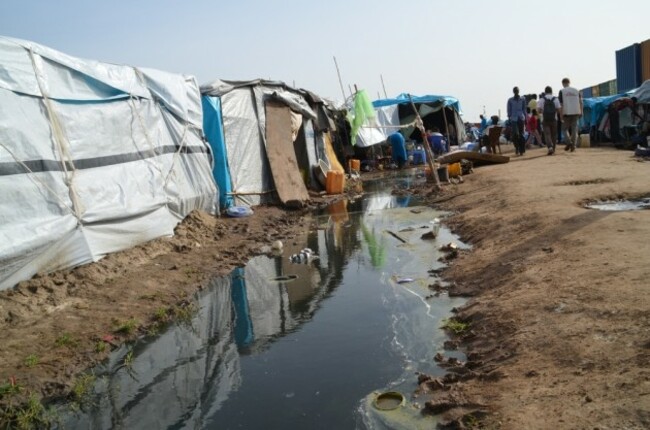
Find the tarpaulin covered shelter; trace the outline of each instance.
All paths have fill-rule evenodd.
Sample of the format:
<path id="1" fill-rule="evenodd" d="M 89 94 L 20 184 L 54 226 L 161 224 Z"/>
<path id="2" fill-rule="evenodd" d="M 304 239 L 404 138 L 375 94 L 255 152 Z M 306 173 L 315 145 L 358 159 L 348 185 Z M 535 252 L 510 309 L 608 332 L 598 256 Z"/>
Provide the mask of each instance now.
<path id="1" fill-rule="evenodd" d="M 394 98 L 377 100 L 373 102 L 376 113 L 376 125 L 362 127 L 357 137 L 356 144 L 360 147 L 366 147 L 381 143 L 392 133 L 398 130 L 400 126 L 409 125 L 401 130 L 406 138 L 420 139 L 420 134 L 414 123 L 416 116 L 413 108 L 414 104 L 427 129 L 438 127 L 442 133 L 446 134 L 446 124 L 450 129 L 450 133 L 453 133 L 458 142 L 463 142 L 465 135 L 464 126 L 460 116 L 462 112 L 457 98 L 437 95 L 413 96 L 403 93 Z"/>
<path id="2" fill-rule="evenodd" d="M 635 90 L 634 95 L 637 99 L 637 103 L 642 104 L 650 104 L 650 80 L 646 80 L 640 87 Z"/>
<path id="3" fill-rule="evenodd" d="M 599 135 L 606 138 L 611 138 L 611 126 L 609 116 L 610 106 L 620 99 L 633 96 L 638 98 L 638 93 L 639 89 L 636 89 L 623 93 L 605 97 L 596 97 L 583 99 L 583 115 L 580 120 L 580 128 L 585 129 L 593 129 L 598 131 Z M 617 122 L 617 127 L 625 127 L 633 124 L 632 113 L 630 109 L 623 109 L 619 114 L 620 118 Z"/>
<path id="4" fill-rule="evenodd" d="M 7 288 L 38 273 L 72 267 L 97 260 L 109 253 L 129 248 L 157 237 L 171 235 L 176 224 L 195 208 L 215 213 L 217 189 L 211 173 L 212 159 L 209 147 L 202 138 L 202 112 L 198 87 L 195 78 L 152 70 L 79 59 L 28 41 L 0 37 L 0 289 Z"/>
<path id="5" fill-rule="evenodd" d="M 233 81 L 217 80 L 201 87 L 206 136 L 215 153 L 215 177 L 222 193 L 220 203 L 223 208 L 237 204 L 256 205 L 275 202 L 278 196 L 282 203 L 289 205 L 299 205 L 308 199 L 307 187 L 314 188 L 318 187 L 313 171 L 322 159 L 331 167 L 340 166 L 331 148 L 331 141 L 327 131 L 335 128 L 328 114 L 324 102 L 309 91 L 294 89 L 279 81 L 257 80 L 248 81 Z"/>

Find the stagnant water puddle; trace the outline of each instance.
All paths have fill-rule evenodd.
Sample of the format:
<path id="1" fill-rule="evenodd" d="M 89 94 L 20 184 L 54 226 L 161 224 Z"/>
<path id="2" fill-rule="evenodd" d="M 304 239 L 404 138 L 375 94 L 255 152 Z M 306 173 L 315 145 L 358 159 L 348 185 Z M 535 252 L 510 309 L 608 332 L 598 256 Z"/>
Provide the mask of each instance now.
<path id="1" fill-rule="evenodd" d="M 198 313 L 189 324 L 173 325 L 156 338 L 120 348 L 105 364 L 93 371 L 97 377 L 93 395 L 79 412 L 64 414 L 64 428 L 237 429 L 351 429 L 434 428 L 435 419 L 421 415 L 410 397 L 417 386 L 416 372 L 443 375 L 433 360 L 446 338 L 439 325 L 462 300 L 446 296 L 432 297 L 428 285 L 436 281 L 427 271 L 440 267 L 438 246 L 458 239 L 443 227 L 436 240 L 421 240 L 421 235 L 431 229 L 430 221 L 441 214 L 409 197 L 390 195 L 392 187 L 407 187 L 419 178 L 409 177 L 365 185 L 372 192 L 354 202 L 338 202 L 317 215 L 318 227 L 303 240 L 286 245 L 282 257 L 254 257 L 245 267 L 235 269 L 230 276 L 213 280 L 209 288 L 197 295 Z M 378 392 L 403 392 L 405 403 L 387 406 L 375 402 Z M 289 256 L 308 246 L 317 255 L 302 265 L 289 262 Z M 386 232 L 397 232 L 406 244 Z"/>
<path id="2" fill-rule="evenodd" d="M 619 200 L 601 201 L 590 203 L 586 205 L 587 208 L 600 210 L 605 211 L 624 211 L 645 210 L 650 209 L 650 197 L 631 200 Z"/>

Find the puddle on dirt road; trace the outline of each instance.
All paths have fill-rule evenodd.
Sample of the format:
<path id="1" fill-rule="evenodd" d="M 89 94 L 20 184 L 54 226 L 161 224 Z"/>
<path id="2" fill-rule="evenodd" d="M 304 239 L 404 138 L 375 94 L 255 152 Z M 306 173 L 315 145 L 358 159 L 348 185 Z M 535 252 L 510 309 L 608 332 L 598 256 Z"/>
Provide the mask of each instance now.
<path id="1" fill-rule="evenodd" d="M 587 208 L 600 210 L 605 211 L 623 211 L 646 210 L 650 209 L 650 196 L 645 198 L 638 199 L 632 200 L 621 200 L 601 201 L 590 203 L 586 205 Z"/>
<path id="2" fill-rule="evenodd" d="M 79 413 L 65 415 L 64 428 L 125 428 L 278 429 L 297 428 L 324 429 L 364 428 L 369 429 L 434 428 L 434 418 L 421 415 L 410 398 L 417 385 L 416 372 L 443 375 L 433 359 L 447 337 L 439 327 L 452 308 L 464 302 L 447 296 L 432 297 L 428 285 L 436 281 L 427 272 L 440 267 L 438 246 L 458 239 L 443 228 L 436 240 L 421 240 L 421 235 L 431 229 L 430 221 L 441 214 L 429 208 L 421 207 L 410 197 L 390 195 L 394 185 L 405 186 L 418 178 L 402 178 L 391 184 L 377 182 L 365 187 L 374 191 L 355 202 L 339 202 L 317 216 L 318 227 L 302 241 L 285 245 L 283 257 L 254 257 L 245 267 L 235 269 L 230 276 L 213 280 L 209 288 L 197 295 L 199 311 L 190 324 L 174 325 L 154 339 L 118 349 L 104 365 L 94 370 L 98 378 L 93 395 Z M 403 392 L 406 405 L 385 412 L 373 406 L 378 392 Z M 319 256 L 303 264 L 290 263 L 289 256 L 308 246 Z M 404 243 L 386 232 L 398 232 Z M 465 359 L 459 352 L 452 356 Z"/>

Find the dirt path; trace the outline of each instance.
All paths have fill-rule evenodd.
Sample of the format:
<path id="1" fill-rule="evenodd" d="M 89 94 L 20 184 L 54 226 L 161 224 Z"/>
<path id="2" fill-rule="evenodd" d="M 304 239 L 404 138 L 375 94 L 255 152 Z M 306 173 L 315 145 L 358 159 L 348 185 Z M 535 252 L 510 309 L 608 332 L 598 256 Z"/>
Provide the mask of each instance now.
<path id="1" fill-rule="evenodd" d="M 507 165 L 478 168 L 458 190 L 461 194 L 442 204 L 457 214 L 446 221 L 467 241 L 474 245 L 473 253 L 463 254 L 444 275 L 456 281 L 457 287 L 452 292 L 475 296 L 457 316 L 462 321 L 469 322 L 471 329 L 465 339 L 472 367 L 480 377 L 464 382 L 451 390 L 488 407 L 492 413 L 483 421 L 487 428 L 522 429 L 650 429 L 650 211 L 608 212 L 585 209 L 580 204 L 588 199 L 650 195 L 650 163 L 635 161 L 629 152 L 593 148 L 547 157 L 544 150 L 533 150 Z"/>

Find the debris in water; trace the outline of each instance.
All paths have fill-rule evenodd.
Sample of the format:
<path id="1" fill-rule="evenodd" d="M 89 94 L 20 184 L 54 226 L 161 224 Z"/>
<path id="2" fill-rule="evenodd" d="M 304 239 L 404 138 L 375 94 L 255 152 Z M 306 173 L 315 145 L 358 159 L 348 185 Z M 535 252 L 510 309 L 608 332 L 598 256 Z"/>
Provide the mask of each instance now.
<path id="1" fill-rule="evenodd" d="M 389 230 L 387 230 L 388 233 L 394 237 L 399 240 L 403 243 L 407 243 L 407 240 L 402 237 L 396 233 L 393 232 Z"/>
<path id="2" fill-rule="evenodd" d="M 432 240 L 436 238 L 436 234 L 432 231 L 430 231 L 421 235 L 421 239 L 426 240 Z"/>
<path id="3" fill-rule="evenodd" d="M 458 249 L 458 245 L 452 242 L 449 243 L 440 247 L 440 250 L 444 252 L 448 252 L 457 251 Z"/>
<path id="4" fill-rule="evenodd" d="M 413 280 L 415 279 L 406 277 L 404 278 L 397 278 L 396 282 L 399 284 L 410 283 L 415 281 Z"/>
<path id="5" fill-rule="evenodd" d="M 282 251 L 283 247 L 283 245 L 282 241 L 278 240 L 276 240 L 272 245 L 272 249 L 276 251 Z"/>
<path id="6" fill-rule="evenodd" d="M 296 264 L 307 264 L 314 260 L 320 258 L 309 248 L 304 248 L 298 253 L 294 254 L 289 257 L 289 262 Z"/>

